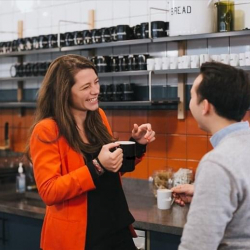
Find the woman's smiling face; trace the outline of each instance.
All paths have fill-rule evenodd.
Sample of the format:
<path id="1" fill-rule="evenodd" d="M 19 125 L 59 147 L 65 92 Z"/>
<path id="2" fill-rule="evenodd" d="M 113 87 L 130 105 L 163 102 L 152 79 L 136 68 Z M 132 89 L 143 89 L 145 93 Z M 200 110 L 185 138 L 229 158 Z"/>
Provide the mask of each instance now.
<path id="1" fill-rule="evenodd" d="M 99 106 L 98 103 L 98 98 L 100 90 L 99 79 L 94 70 L 92 69 L 81 69 L 75 76 L 75 84 L 72 86 L 71 91 L 71 107 L 73 112 L 86 111 L 90 110 L 91 111 L 97 110 Z"/>

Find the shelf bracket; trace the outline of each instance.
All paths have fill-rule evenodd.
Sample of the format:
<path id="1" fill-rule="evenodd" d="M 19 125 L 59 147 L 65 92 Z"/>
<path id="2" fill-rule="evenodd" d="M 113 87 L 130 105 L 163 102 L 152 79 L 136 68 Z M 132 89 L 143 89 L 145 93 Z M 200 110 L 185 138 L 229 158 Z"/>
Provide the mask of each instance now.
<path id="1" fill-rule="evenodd" d="M 186 74 L 179 74 L 178 77 L 178 95 L 180 102 L 179 100 L 178 109 L 177 118 L 180 119 L 185 119 L 185 106 L 186 102 L 185 93 L 185 84 L 187 76 Z M 185 41 L 180 41 L 178 44 L 178 56 L 182 56 L 186 54 L 187 42 Z"/>

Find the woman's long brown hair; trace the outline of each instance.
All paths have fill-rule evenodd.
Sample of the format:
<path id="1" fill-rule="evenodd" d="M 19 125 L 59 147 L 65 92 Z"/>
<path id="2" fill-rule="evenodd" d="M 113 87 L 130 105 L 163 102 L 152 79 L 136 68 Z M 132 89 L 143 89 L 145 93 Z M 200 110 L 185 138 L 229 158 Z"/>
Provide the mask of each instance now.
<path id="1" fill-rule="evenodd" d="M 94 111 L 87 111 L 86 119 L 83 125 L 84 127 L 86 136 L 89 142 L 89 145 L 83 142 L 79 134 L 75 120 L 70 109 L 70 97 L 71 89 L 75 82 L 74 76 L 81 70 L 86 69 L 93 69 L 97 75 L 97 73 L 93 64 L 84 57 L 77 55 L 72 55 L 70 54 L 59 57 L 53 61 L 48 69 L 38 93 L 37 106 L 34 123 L 31 128 L 30 135 L 37 123 L 46 118 L 52 118 L 57 124 L 59 131 L 59 135 L 55 140 L 62 136 L 66 139 L 70 147 L 80 153 L 96 153 L 105 144 L 115 141 L 113 137 L 109 133 L 105 125 L 104 125 L 98 110 Z M 29 140 L 25 151 L 26 155 L 30 160 L 30 149 Z"/>

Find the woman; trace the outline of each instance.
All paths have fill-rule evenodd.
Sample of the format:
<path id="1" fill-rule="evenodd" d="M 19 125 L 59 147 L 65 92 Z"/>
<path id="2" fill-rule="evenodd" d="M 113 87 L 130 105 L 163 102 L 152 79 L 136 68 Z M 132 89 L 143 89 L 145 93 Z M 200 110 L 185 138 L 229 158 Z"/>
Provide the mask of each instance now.
<path id="1" fill-rule="evenodd" d="M 132 229 L 131 225 L 135 220 L 130 213 L 127 204 L 121 185 L 119 170 L 122 166 L 123 156 L 122 150 L 114 139 L 104 111 L 98 107 L 98 98 L 100 87 L 96 70 L 91 62 L 79 55 L 66 55 L 53 60 L 45 76 L 38 95 L 36 116 L 29 143 L 28 153 L 33 163 L 35 179 L 40 196 L 47 205 L 41 239 L 41 249 L 46 250 L 70 250 L 105 250 L 118 249 L 131 250 L 135 248 L 132 238 Z M 136 142 L 138 163 L 146 150 L 146 144 L 155 140 L 155 133 L 151 128 L 150 123 L 139 126 L 135 123 L 131 139 Z"/>

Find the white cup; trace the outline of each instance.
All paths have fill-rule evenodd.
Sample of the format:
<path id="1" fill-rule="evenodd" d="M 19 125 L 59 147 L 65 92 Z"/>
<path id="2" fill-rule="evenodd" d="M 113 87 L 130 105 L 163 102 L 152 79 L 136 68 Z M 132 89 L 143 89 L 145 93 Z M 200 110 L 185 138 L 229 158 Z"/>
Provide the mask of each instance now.
<path id="1" fill-rule="evenodd" d="M 170 65 L 170 58 L 168 57 L 162 57 L 162 69 L 165 70 L 169 69 Z"/>
<path id="2" fill-rule="evenodd" d="M 191 64 L 191 68 L 199 68 L 199 67 L 200 63 L 199 65 L 200 59 L 198 55 L 192 55 L 190 59 Z"/>
<path id="3" fill-rule="evenodd" d="M 165 210 L 170 208 L 171 207 L 172 195 L 172 191 L 169 189 L 158 189 L 157 192 L 157 207 L 160 209 Z"/>
<path id="4" fill-rule="evenodd" d="M 245 52 L 245 66 L 250 66 L 250 52 Z"/>
<path id="5" fill-rule="evenodd" d="M 240 53 L 239 56 L 239 66 L 245 66 L 245 53 Z"/>
<path id="6" fill-rule="evenodd" d="M 177 69 L 178 61 L 178 57 L 170 57 L 170 69 Z"/>
<path id="7" fill-rule="evenodd" d="M 228 54 L 221 54 L 220 57 L 221 63 L 228 64 L 229 64 L 230 60 L 230 55 Z"/>
<path id="8" fill-rule="evenodd" d="M 233 66 L 238 66 L 239 64 L 239 55 L 237 54 L 230 54 L 230 65 Z"/>
<path id="9" fill-rule="evenodd" d="M 147 61 L 147 70 L 151 70 L 149 71 L 154 70 L 155 60 L 154 58 L 148 58 Z"/>
<path id="10" fill-rule="evenodd" d="M 210 55 L 208 54 L 201 54 L 200 57 L 200 67 L 203 63 L 207 62 L 210 62 L 211 60 Z"/>
<path id="11" fill-rule="evenodd" d="M 191 66 L 191 57 L 188 55 L 184 55 L 186 56 L 182 56 L 182 68 L 190 68 Z"/>
<path id="12" fill-rule="evenodd" d="M 215 62 L 220 62 L 221 60 L 220 59 L 220 55 L 211 55 L 211 60 Z"/>
<path id="13" fill-rule="evenodd" d="M 162 58 L 155 58 L 155 67 L 154 65 L 155 69 L 156 70 L 161 70 L 162 68 Z"/>
<path id="14" fill-rule="evenodd" d="M 182 69 L 183 65 L 182 64 L 182 57 L 178 57 L 178 62 L 177 67 L 178 69 Z"/>

